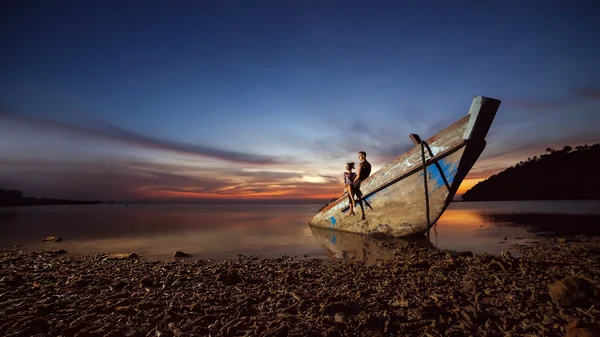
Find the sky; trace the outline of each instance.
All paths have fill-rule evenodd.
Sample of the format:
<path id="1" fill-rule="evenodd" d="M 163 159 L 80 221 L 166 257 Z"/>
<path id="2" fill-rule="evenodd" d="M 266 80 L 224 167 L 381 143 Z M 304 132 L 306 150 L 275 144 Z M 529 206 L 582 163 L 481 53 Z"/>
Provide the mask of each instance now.
<path id="1" fill-rule="evenodd" d="M 357 151 L 366 151 L 375 171 L 412 146 L 408 135 L 415 132 L 425 139 L 467 114 L 473 97 L 478 94 L 503 101 L 487 138 L 488 146 L 461 186 L 460 194 L 475 183 L 525 159 L 543 153 L 547 147 L 600 143 L 600 44 L 595 42 L 600 31 L 600 6 L 590 1 L 334 1 L 283 0 L 275 1 L 182 0 L 176 1 L 15 1 L 2 1 L 0 14 L 0 188 L 19 189 L 27 195 L 93 200 L 139 200 L 185 202 L 209 199 L 329 199 L 343 194 L 342 173 L 347 161 L 358 161 Z"/>

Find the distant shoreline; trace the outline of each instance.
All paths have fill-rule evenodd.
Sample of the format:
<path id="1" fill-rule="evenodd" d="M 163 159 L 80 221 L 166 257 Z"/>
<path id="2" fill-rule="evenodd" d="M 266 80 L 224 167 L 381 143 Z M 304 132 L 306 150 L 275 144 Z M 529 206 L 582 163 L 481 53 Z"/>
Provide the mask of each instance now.
<path id="1" fill-rule="evenodd" d="M 150 202 L 146 203 L 142 202 L 112 202 L 112 203 L 88 201 L 71 201 L 56 203 L 32 203 L 10 204 L 0 204 L 0 207 L 16 207 L 39 206 L 72 206 L 80 205 L 84 206 L 91 205 L 108 205 L 131 206 L 254 206 L 258 206 L 279 205 L 283 206 L 290 205 L 319 205 L 324 202 L 301 200 L 295 202 L 291 200 L 287 200 L 280 202 L 276 200 L 254 201 L 246 201 L 232 200 L 220 201 L 212 201 L 188 203 L 180 203 L 176 202 L 172 203 Z M 500 202 L 523 201 L 600 201 L 600 199 L 533 199 L 519 200 L 512 199 L 508 200 L 454 200 L 450 203 L 483 202 Z"/>
<path id="2" fill-rule="evenodd" d="M 38 203 L 0 204 L 0 207 L 40 206 L 82 205 L 93 205 L 97 204 L 104 205 L 121 205 L 134 206 L 147 205 L 145 206 L 158 205 L 164 206 L 171 205 L 222 205 L 229 205 L 233 206 L 240 205 L 254 205 L 258 206 L 269 205 L 321 205 L 327 203 L 327 201 L 319 200 L 306 200 L 302 199 L 298 200 L 292 200 L 287 199 L 283 200 L 208 200 L 192 202 L 148 202 L 138 201 L 128 202 L 124 201 L 112 202 L 99 202 L 77 201 L 72 201 L 61 203 Z"/>
<path id="3" fill-rule="evenodd" d="M 534 201 L 600 201 L 600 199 L 596 198 L 594 198 L 589 199 L 501 199 L 495 200 L 491 199 L 483 200 L 455 200 L 450 203 L 452 203 L 459 202 L 457 203 L 474 202 L 513 202 Z"/>
<path id="4" fill-rule="evenodd" d="M 42 199 L 36 199 L 33 201 L 23 201 L 8 203 L 4 203 L 0 204 L 0 207 L 14 207 L 37 206 L 51 206 L 72 205 L 88 205 L 103 204 L 102 202 L 86 201 L 80 201 L 60 200 L 56 200 L 50 199 L 46 200 Z"/>

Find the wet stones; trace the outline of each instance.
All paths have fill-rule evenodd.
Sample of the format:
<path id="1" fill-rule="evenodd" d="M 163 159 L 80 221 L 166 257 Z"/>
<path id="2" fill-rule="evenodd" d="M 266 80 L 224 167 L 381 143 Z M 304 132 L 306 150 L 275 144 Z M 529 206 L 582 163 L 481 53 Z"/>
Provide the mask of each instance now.
<path id="1" fill-rule="evenodd" d="M 558 247 L 553 239 L 517 247 L 522 256 L 515 258 L 508 254 L 461 256 L 429 251 L 412 245 L 400 246 L 389 245 L 397 254 L 392 259 L 371 264 L 355 261 L 281 258 L 275 259 L 242 256 L 226 261 L 190 260 L 160 262 L 141 259 L 107 260 L 105 253 L 94 256 L 74 256 L 17 250 L 0 250 L 0 336 L 28 335 L 69 336 L 281 336 L 391 336 L 523 336 L 532 335 L 555 336 L 593 336 L 600 319 L 600 305 L 594 284 L 600 280 L 600 238 L 580 238 Z M 560 296 L 577 305 L 562 305 Z"/>

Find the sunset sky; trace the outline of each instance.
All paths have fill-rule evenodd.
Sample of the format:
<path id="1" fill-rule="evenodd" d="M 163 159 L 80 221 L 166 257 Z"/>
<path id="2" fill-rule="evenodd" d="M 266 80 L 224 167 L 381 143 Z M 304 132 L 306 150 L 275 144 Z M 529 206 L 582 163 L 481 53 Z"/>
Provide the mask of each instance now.
<path id="1" fill-rule="evenodd" d="M 319 1 L 297 0 L 262 1 L 192 0 L 166 1 L 14 1 L 2 1 L 0 50 L 0 188 L 20 189 L 27 195 L 78 199 L 180 201 L 200 199 L 327 199 L 341 195 L 343 188 L 341 177 L 346 161 L 357 161 L 357 151 L 365 150 L 375 171 L 412 146 L 408 134 L 415 133 L 426 139 L 467 113 L 474 94 L 502 100 L 484 152 L 459 191 L 519 161 L 544 152 L 546 148 L 600 142 L 600 11 L 592 1 Z"/>

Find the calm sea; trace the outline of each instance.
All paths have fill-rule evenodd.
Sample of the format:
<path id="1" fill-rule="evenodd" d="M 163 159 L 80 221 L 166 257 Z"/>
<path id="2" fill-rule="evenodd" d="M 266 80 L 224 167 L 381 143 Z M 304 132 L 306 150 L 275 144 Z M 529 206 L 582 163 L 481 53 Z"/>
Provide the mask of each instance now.
<path id="1" fill-rule="evenodd" d="M 233 258 L 238 254 L 272 257 L 287 256 L 307 256 L 320 258 L 345 257 L 373 260 L 389 253 L 378 240 L 362 236 L 310 228 L 307 224 L 311 217 L 322 205 L 226 205 L 220 206 L 206 205 L 90 205 L 86 206 L 43 206 L 12 208 L 0 208 L 0 249 L 18 244 L 27 249 L 62 248 L 73 254 L 87 254 L 121 252 L 135 252 L 148 260 L 171 260 L 174 251 L 179 250 L 192 254 L 196 258 L 226 259 Z M 527 201 L 523 202 L 476 202 L 452 203 L 431 233 L 429 242 L 424 236 L 418 243 L 440 249 L 456 251 L 470 250 L 475 253 L 498 254 L 509 249 L 509 244 L 530 242 L 544 235 L 568 235 L 585 234 L 600 235 L 600 201 Z M 65 241 L 58 243 L 43 243 L 42 239 L 49 235 L 62 236 Z"/>

